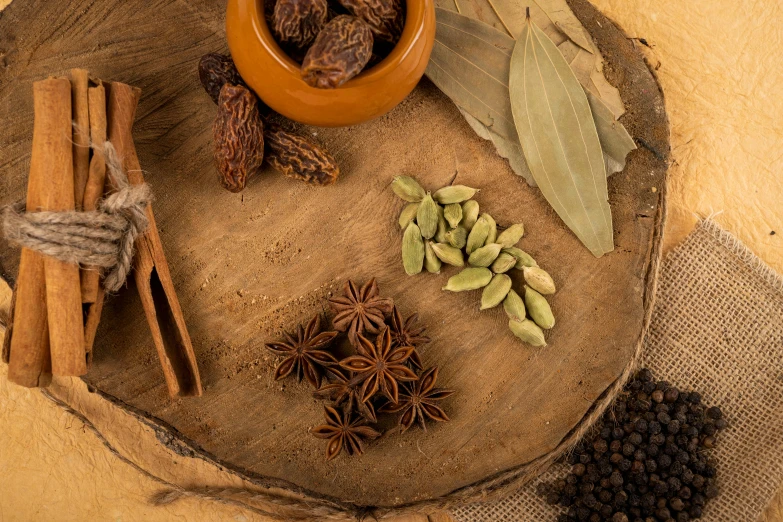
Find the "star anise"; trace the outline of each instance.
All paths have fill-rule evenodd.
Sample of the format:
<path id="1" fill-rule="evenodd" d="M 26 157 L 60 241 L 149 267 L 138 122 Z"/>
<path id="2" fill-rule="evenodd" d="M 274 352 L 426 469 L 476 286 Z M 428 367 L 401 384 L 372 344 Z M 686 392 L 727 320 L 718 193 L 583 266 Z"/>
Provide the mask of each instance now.
<path id="1" fill-rule="evenodd" d="M 344 409 L 357 412 L 369 421 L 373 423 L 377 422 L 376 412 L 372 402 L 363 400 L 361 381 L 357 379 L 350 373 L 348 377 L 340 368 L 330 368 L 329 371 L 331 382 L 322 386 L 316 391 L 312 393 L 314 397 L 320 399 L 333 401 L 335 406 L 343 405 Z"/>
<path id="2" fill-rule="evenodd" d="M 412 346 L 416 348 L 430 342 L 431 339 L 422 333 L 427 329 L 422 326 L 416 326 L 419 314 L 415 313 L 407 318 L 404 322 L 398 308 L 394 306 L 392 312 L 392 316 L 391 333 L 393 346 Z M 414 349 L 408 361 L 411 365 L 420 370 L 422 369 L 422 365 L 420 357 L 416 349 Z"/>
<path id="3" fill-rule="evenodd" d="M 379 297 L 379 289 L 374 277 L 360 289 L 350 280 L 344 285 L 344 296 L 333 297 L 329 301 L 336 314 L 333 320 L 334 327 L 339 331 L 348 331 L 348 336 L 351 343 L 356 346 L 358 342 L 357 337 L 365 332 L 376 334 L 385 324 L 384 317 L 392 311 L 393 303 L 391 299 Z"/>
<path id="4" fill-rule="evenodd" d="M 375 345 L 363 336 L 359 334 L 357 347 L 358 355 L 348 357 L 340 361 L 340 367 L 356 373 L 356 379 L 364 383 L 362 387 L 363 401 L 367 401 L 375 395 L 379 390 L 394 403 L 398 403 L 398 382 L 405 382 L 417 380 L 416 374 L 409 368 L 405 364 L 413 351 L 413 346 L 392 347 L 390 329 L 384 326 L 377 337 Z"/>
<path id="5" fill-rule="evenodd" d="M 339 361 L 330 353 L 323 350 L 339 333 L 335 331 L 320 332 L 320 313 L 311 319 L 305 328 L 299 325 L 296 336 L 284 332 L 285 340 L 266 344 L 267 348 L 275 354 L 287 357 L 277 367 L 275 373 L 275 381 L 286 377 L 295 370 L 299 381 L 301 381 L 302 375 L 316 388 L 320 387 L 322 376 L 322 367 L 336 365 Z"/>
<path id="6" fill-rule="evenodd" d="M 364 425 L 364 421 L 361 417 L 353 418 L 353 413 L 345 409 L 341 414 L 334 407 L 325 406 L 325 412 L 326 424 L 315 428 L 311 431 L 317 438 L 328 439 L 326 451 L 327 460 L 331 460 L 338 456 L 344 448 L 349 455 L 363 454 L 362 439 L 377 439 L 381 434 L 368 426 Z"/>
<path id="7" fill-rule="evenodd" d="M 445 412 L 435 403 L 453 394 L 453 390 L 434 388 L 438 374 L 438 368 L 434 367 L 425 371 L 416 382 L 404 385 L 399 394 L 399 402 L 395 404 L 389 402 L 378 410 L 385 413 L 395 413 L 402 412 L 399 423 L 401 433 L 405 431 L 418 419 L 422 427 L 426 431 L 425 418 L 441 422 L 450 420 Z"/>

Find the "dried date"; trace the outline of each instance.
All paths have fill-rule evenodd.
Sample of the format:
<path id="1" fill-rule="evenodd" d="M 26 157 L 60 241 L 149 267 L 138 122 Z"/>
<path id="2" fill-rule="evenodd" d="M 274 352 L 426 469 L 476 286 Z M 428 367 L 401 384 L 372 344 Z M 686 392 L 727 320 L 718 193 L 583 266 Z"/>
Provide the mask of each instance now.
<path id="1" fill-rule="evenodd" d="M 326 0 L 277 0 L 275 5 L 272 19 L 274 32 L 279 42 L 283 44 L 287 44 L 304 50 L 310 45 L 327 22 L 327 14 L 328 8 Z"/>
<path id="2" fill-rule="evenodd" d="M 358 18 L 346 15 L 341 15 L 329 21 L 316 38 L 306 55 L 302 64 L 302 78 L 308 85 L 319 88 L 336 88 L 358 74 L 368 62 L 371 56 L 373 44 L 372 32 L 368 24 Z"/>
<path id="3" fill-rule="evenodd" d="M 205 90 L 216 104 L 218 103 L 221 90 L 225 84 L 240 85 L 245 85 L 231 57 L 217 53 L 210 53 L 203 56 L 200 61 L 198 68 L 200 81 Z"/>
<path id="4" fill-rule="evenodd" d="M 403 17 L 402 0 L 339 0 L 340 4 L 355 16 L 366 22 L 370 27 L 375 37 L 388 42 L 395 43 L 399 40 L 403 27 Z"/>
<path id="5" fill-rule="evenodd" d="M 305 137 L 291 133 L 274 123 L 267 122 L 264 130 L 265 146 L 265 159 L 275 169 L 289 177 L 318 185 L 331 185 L 337 180 L 340 170 L 334 158 L 325 150 Z"/>
<path id="6" fill-rule="evenodd" d="M 244 189 L 248 179 L 261 170 L 264 157 L 264 124 L 258 111 L 257 98 L 249 89 L 240 85 L 225 84 L 221 89 L 218 104 L 218 112 L 213 126 L 214 142 L 214 155 L 221 183 L 230 192 L 239 192 Z"/>

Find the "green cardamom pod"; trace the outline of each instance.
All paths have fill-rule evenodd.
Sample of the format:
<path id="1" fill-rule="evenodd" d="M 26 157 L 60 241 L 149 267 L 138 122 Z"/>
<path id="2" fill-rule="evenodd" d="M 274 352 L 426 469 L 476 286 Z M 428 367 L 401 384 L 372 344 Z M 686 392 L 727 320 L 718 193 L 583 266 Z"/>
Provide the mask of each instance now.
<path id="1" fill-rule="evenodd" d="M 435 202 L 430 194 L 426 194 L 418 208 L 416 222 L 420 229 L 422 237 L 429 239 L 433 238 L 437 232 L 439 215 L 438 210 L 438 206 Z"/>
<path id="2" fill-rule="evenodd" d="M 471 266 L 480 267 L 489 267 L 497 258 L 502 248 L 502 246 L 498 244 L 490 244 L 477 249 L 470 254 L 468 262 Z"/>
<path id="3" fill-rule="evenodd" d="M 543 330 L 532 321 L 527 319 L 520 321 L 513 319 L 509 319 L 509 327 L 514 335 L 523 341 L 535 347 L 546 346 L 546 343 Z"/>
<path id="4" fill-rule="evenodd" d="M 409 176 L 396 176 L 392 183 L 392 189 L 398 197 L 406 201 L 416 203 L 422 201 L 426 194 L 424 190 L 416 180 Z"/>
<path id="5" fill-rule="evenodd" d="M 399 224 L 402 230 L 405 230 L 410 223 L 416 218 L 419 203 L 408 203 L 403 209 L 400 215 L 399 220 Z"/>
<path id="6" fill-rule="evenodd" d="M 491 270 L 497 274 L 504 273 L 510 270 L 516 266 L 517 260 L 513 255 L 503 252 L 499 254 L 499 255 L 491 265 Z"/>
<path id="7" fill-rule="evenodd" d="M 431 273 L 439 273 L 442 265 L 441 260 L 438 258 L 433 249 L 432 242 L 428 240 L 425 244 L 425 253 L 424 266 L 427 271 Z"/>
<path id="8" fill-rule="evenodd" d="M 510 319 L 515 319 L 519 321 L 522 321 L 526 319 L 526 310 L 525 305 L 521 297 L 511 288 L 503 302 L 504 310 Z"/>
<path id="9" fill-rule="evenodd" d="M 446 222 L 444 218 L 444 212 L 443 207 L 437 204 L 438 216 L 438 221 L 437 230 L 434 238 L 436 242 L 441 243 L 445 243 L 448 241 L 446 236 L 447 232 L 447 227 Z"/>
<path id="10" fill-rule="evenodd" d="M 448 242 L 448 243 L 455 247 L 460 249 L 465 247 L 467 240 L 467 232 L 462 226 L 458 226 L 445 234 Z"/>
<path id="11" fill-rule="evenodd" d="M 403 237 L 402 248 L 402 258 L 405 271 L 408 275 L 416 275 L 422 271 L 425 252 L 424 244 L 419 227 L 414 223 L 410 223 L 406 229 Z"/>
<path id="12" fill-rule="evenodd" d="M 501 303 L 506 297 L 511 289 L 512 281 L 508 275 L 504 274 L 496 274 L 491 280 L 489 284 L 483 290 L 481 301 L 481 310 L 493 308 Z"/>
<path id="13" fill-rule="evenodd" d="M 538 267 L 537 262 L 530 255 L 518 248 L 514 247 L 504 248 L 503 251 L 504 253 L 508 253 L 515 257 L 517 261 L 515 268 L 522 270 L 525 267 Z"/>
<path id="14" fill-rule="evenodd" d="M 473 188 L 462 185 L 450 185 L 442 188 L 435 192 L 433 196 L 436 201 L 442 205 L 446 205 L 454 203 L 460 203 L 470 199 L 479 191 Z"/>
<path id="15" fill-rule="evenodd" d="M 447 285 L 443 287 L 443 290 L 458 292 L 474 290 L 484 287 L 492 280 L 492 274 L 490 270 L 486 268 L 465 268 L 459 273 L 449 278 Z"/>
<path id="16" fill-rule="evenodd" d="M 462 251 L 460 249 L 444 243 L 433 243 L 432 248 L 436 256 L 443 262 L 450 265 L 460 267 L 464 266 L 464 259 Z"/>
<path id="17" fill-rule="evenodd" d="M 485 213 L 481 216 L 486 219 L 489 225 L 488 234 L 484 244 L 487 245 L 495 243 L 498 235 L 497 226 L 495 221 L 490 214 Z"/>
<path id="18" fill-rule="evenodd" d="M 461 226 L 466 229 L 469 233 L 478 219 L 479 215 L 479 204 L 474 200 L 468 200 L 462 204 L 462 217 Z"/>
<path id="19" fill-rule="evenodd" d="M 518 243 L 524 234 L 524 228 L 523 224 L 514 224 L 498 235 L 496 242 L 507 248 L 512 247 Z"/>
<path id="20" fill-rule="evenodd" d="M 555 284 L 551 276 L 544 270 L 538 267 L 524 267 L 523 269 L 524 279 L 529 286 L 543 295 L 555 294 L 556 290 Z"/>
<path id="21" fill-rule="evenodd" d="M 525 295 L 524 299 L 527 311 L 534 322 L 543 329 L 551 329 L 555 324 L 555 319 L 550 306 L 545 297 L 538 292 L 526 285 L 525 288 Z"/>
<path id="22" fill-rule="evenodd" d="M 468 236 L 466 247 L 467 254 L 472 254 L 477 249 L 484 245 L 490 226 L 488 221 L 482 215 L 472 228 Z"/>
<path id="23" fill-rule="evenodd" d="M 445 206 L 444 211 L 444 216 L 446 220 L 452 228 L 457 227 L 460 222 L 462 218 L 462 206 L 456 203 L 452 203 Z"/>

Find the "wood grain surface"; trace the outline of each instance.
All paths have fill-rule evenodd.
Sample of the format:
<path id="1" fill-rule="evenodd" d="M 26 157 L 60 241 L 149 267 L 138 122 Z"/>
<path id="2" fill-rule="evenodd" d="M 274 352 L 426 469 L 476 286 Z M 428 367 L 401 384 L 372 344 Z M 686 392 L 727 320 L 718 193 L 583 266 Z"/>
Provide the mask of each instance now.
<path id="1" fill-rule="evenodd" d="M 0 17 L 0 47 L 7 49 L 5 73 L 0 78 L 0 118 L 6 126 L 0 140 L 0 205 L 23 198 L 29 156 L 32 119 L 31 81 L 80 65 L 98 76 L 139 86 L 143 92 L 137 116 L 136 143 L 142 167 L 156 194 L 156 217 L 206 386 L 203 398 L 169 401 L 137 294 L 127 289 L 107 302 L 88 382 L 128 406 L 140 410 L 227 465 L 256 477 L 313 494 L 366 505 L 396 505 L 436 497 L 530 461 L 555 448 L 626 365 L 641 333 L 649 294 L 651 253 L 659 237 L 668 131 L 662 99 L 650 73 L 625 37 L 591 10 L 581 13 L 605 54 L 629 110 L 624 123 L 647 145 L 632 153 L 627 170 L 609 180 L 617 249 L 598 261 L 570 234 L 539 194 L 514 175 L 489 144 L 476 137 L 448 99 L 426 81 L 392 113 L 364 126 L 340 129 L 303 129 L 333 151 L 345 174 L 333 188 L 313 188 L 267 171 L 238 195 L 221 190 L 211 163 L 211 122 L 216 109 L 196 80 L 196 61 L 203 53 L 225 49 L 221 2 L 157 0 L 121 2 L 16 0 Z M 322 404 L 312 398 L 306 383 L 272 382 L 275 361 L 262 344 L 326 308 L 325 301 L 348 277 L 362 281 L 377 275 L 383 294 L 394 299 L 406 315 L 418 310 L 434 342 L 423 350 L 424 363 L 441 367 L 440 383 L 458 391 L 444 403 L 453 422 L 399 436 L 391 432 L 369 447 L 366 456 L 324 463 L 324 445 L 308 432 L 322 421 Z M 545 350 L 532 350 L 510 337 L 501 310 L 478 313 L 478 293 L 454 295 L 439 291 L 448 274 L 406 277 L 398 260 L 401 235 L 395 222 L 402 205 L 387 188 L 393 175 L 414 174 L 431 190 L 454 181 L 483 189 L 477 201 L 503 225 L 522 220 L 528 231 L 521 245 L 551 272 L 561 290 L 551 301 L 559 321 Z M 0 253 L 4 275 L 14 277 L 19 253 L 4 246 Z"/>

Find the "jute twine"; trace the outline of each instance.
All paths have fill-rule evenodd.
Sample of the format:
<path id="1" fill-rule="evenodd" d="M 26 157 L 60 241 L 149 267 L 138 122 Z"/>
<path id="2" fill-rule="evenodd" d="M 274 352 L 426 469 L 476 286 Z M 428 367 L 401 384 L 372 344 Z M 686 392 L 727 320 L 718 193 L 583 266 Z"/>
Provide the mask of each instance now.
<path id="1" fill-rule="evenodd" d="M 53 211 L 27 212 L 23 202 L 3 208 L 3 227 L 6 238 L 12 243 L 68 263 L 106 269 L 104 288 L 110 292 L 116 292 L 123 286 L 132 267 L 135 240 L 149 225 L 145 211 L 153 196 L 148 184 L 130 185 L 116 150 L 110 142 L 105 142 L 101 147 L 105 160 L 109 181 L 116 190 L 101 201 L 96 211 Z"/>

